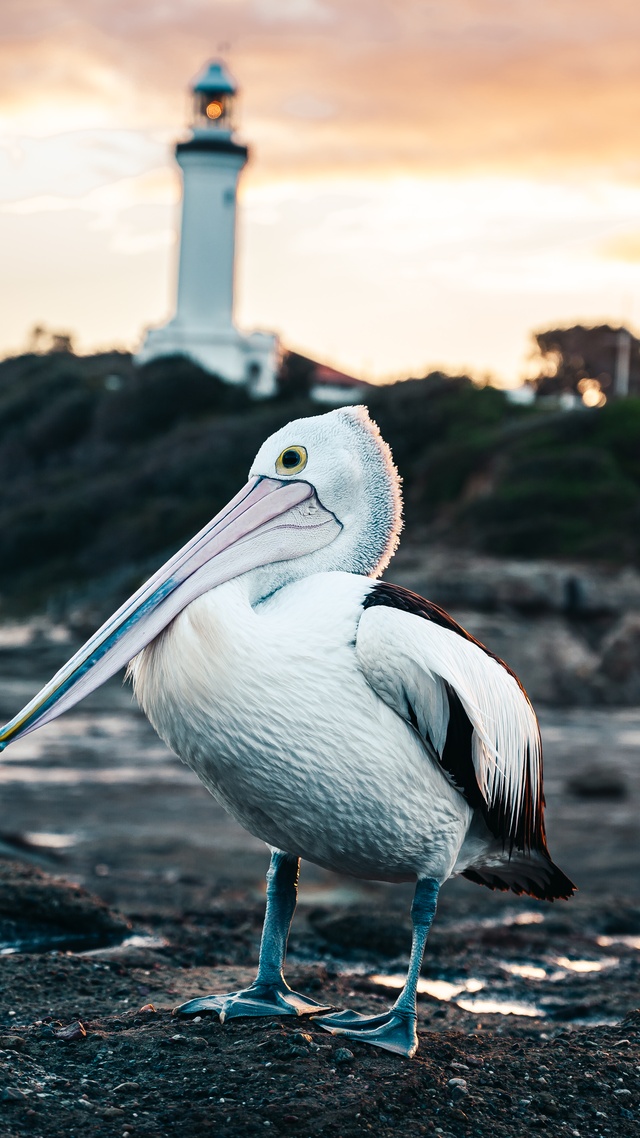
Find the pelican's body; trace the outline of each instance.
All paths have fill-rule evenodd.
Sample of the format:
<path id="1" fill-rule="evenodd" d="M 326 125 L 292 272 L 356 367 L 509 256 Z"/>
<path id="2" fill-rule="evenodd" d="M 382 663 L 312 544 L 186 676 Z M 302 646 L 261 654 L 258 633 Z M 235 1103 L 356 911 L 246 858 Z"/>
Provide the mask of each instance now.
<path id="1" fill-rule="evenodd" d="M 372 587 L 371 580 L 343 573 L 325 573 L 285 586 L 253 608 L 245 579 L 223 585 L 195 601 L 134 662 L 131 669 L 137 697 L 156 730 L 243 826 L 268 844 L 336 871 L 379 880 L 402 881 L 430 875 L 444 880 L 451 874 L 473 813 L 436 764 L 425 760 L 425 748 L 413 729 L 374 693 L 357 662 L 356 640 L 365 597 Z"/>
<path id="2" fill-rule="evenodd" d="M 195 999 L 175 1010 L 184 1016 L 213 1010 L 221 1016 L 315 1014 L 331 1010 L 288 988 L 283 973 L 286 945 L 296 901 L 300 857 L 332 870 L 380 880 L 415 881 L 412 949 L 406 985 L 392 1008 L 382 1016 L 364 1017 L 346 1010 L 318 1018 L 325 1029 L 411 1057 L 417 1047 L 415 990 L 440 887 L 455 872 L 489 886 L 550 900 L 571 895 L 574 886 L 551 861 L 545 840 L 540 733 L 532 706 L 514 674 L 435 605 L 406 590 L 377 580 L 396 549 L 401 523 L 400 481 L 390 453 L 365 408 L 345 408 L 317 417 L 294 421 L 266 440 L 255 459 L 246 488 L 124 604 L 0 733 L 0 748 L 62 713 L 129 661 L 136 694 L 156 730 L 240 822 L 272 848 L 257 981 L 244 991 Z"/>

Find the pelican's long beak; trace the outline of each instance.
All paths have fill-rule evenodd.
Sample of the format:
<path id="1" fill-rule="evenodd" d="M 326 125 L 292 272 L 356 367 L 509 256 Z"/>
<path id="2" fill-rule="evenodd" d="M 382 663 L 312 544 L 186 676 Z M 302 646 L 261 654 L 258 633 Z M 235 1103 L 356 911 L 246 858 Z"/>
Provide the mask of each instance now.
<path id="1" fill-rule="evenodd" d="M 222 511 L 127 600 L 0 733 L 0 748 L 57 717 L 103 683 L 141 651 L 192 601 L 203 593 L 256 567 L 304 555 L 328 544 L 341 530 L 340 522 L 319 504 L 312 486 L 302 481 L 281 482 L 270 478 L 253 478 Z"/>

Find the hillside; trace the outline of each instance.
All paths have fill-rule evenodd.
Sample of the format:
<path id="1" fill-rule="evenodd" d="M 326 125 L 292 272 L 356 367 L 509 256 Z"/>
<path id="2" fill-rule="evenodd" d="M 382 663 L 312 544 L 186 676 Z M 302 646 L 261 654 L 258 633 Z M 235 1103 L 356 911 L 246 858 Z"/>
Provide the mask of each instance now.
<path id="1" fill-rule="evenodd" d="M 301 396 L 258 405 L 183 359 L 160 361 L 136 371 L 129 356 L 118 352 L 86 358 L 58 352 L 18 357 L 0 362 L 0 590 L 4 613 L 41 606 L 52 597 L 67 599 L 76 591 L 91 595 L 116 599 L 207 521 L 243 483 L 253 455 L 265 436 L 293 417 L 318 413 L 318 407 Z M 629 400 L 592 412 L 554 413 L 514 407 L 496 389 L 475 387 L 469 379 L 438 375 L 365 392 L 366 402 L 391 445 L 404 480 L 407 503 L 407 537 L 435 538 L 467 548 L 523 557 L 576 557 L 616 562 L 640 563 L 640 400 Z"/>

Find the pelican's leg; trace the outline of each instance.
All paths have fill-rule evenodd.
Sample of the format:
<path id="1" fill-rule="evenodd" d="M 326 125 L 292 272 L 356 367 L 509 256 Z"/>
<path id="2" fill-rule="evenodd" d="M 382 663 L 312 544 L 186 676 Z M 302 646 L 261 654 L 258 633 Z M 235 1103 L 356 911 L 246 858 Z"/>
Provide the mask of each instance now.
<path id="1" fill-rule="evenodd" d="M 336 1035 L 343 1035 L 363 1043 L 370 1043 L 387 1050 L 411 1058 L 418 1048 L 416 992 L 427 938 L 435 913 L 440 883 L 430 877 L 418 881 L 411 910 L 413 928 L 411 956 L 405 985 L 393 1006 L 388 1012 L 377 1016 L 367 1016 L 348 1010 L 318 1017 L 315 1021 L 326 1030 Z"/>
<path id="2" fill-rule="evenodd" d="M 296 903 L 300 860 L 280 851 L 273 851 L 267 877 L 267 903 L 259 956 L 258 972 L 255 980 L 249 988 L 224 995 L 212 995 L 193 999 L 173 1009 L 175 1014 L 192 1015 L 210 1011 L 217 1012 L 222 1022 L 228 1018 L 243 1016 L 259 1016 L 302 1015 L 331 1010 L 330 1006 L 320 1004 L 291 990 L 284 979 L 283 971 L 288 937 Z"/>

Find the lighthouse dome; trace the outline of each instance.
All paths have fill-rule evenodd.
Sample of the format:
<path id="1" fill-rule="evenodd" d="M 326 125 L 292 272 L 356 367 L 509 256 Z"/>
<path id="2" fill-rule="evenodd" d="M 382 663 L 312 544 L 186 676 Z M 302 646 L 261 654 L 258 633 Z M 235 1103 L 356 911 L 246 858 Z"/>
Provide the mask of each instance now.
<path id="1" fill-rule="evenodd" d="M 213 60 L 206 64 L 195 80 L 192 88 L 194 93 L 213 94 L 235 94 L 237 90 L 237 85 L 222 61 Z"/>
<path id="2" fill-rule="evenodd" d="M 213 60 L 206 64 L 192 84 L 193 103 L 192 128 L 196 136 L 206 136 L 213 140 L 217 138 L 230 138 L 234 128 L 234 108 L 237 85 L 222 61 Z"/>

